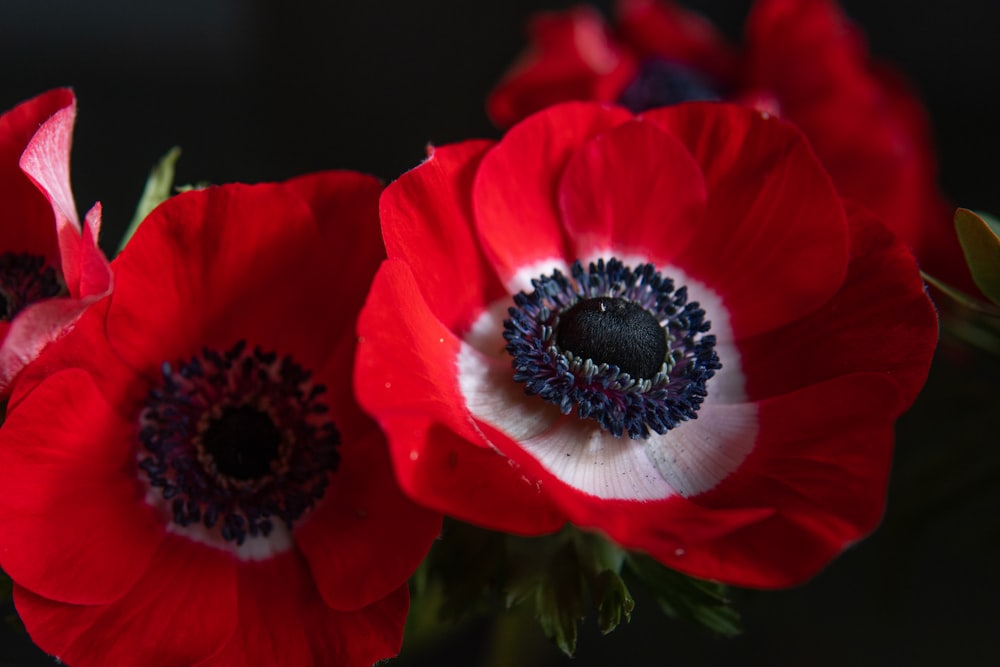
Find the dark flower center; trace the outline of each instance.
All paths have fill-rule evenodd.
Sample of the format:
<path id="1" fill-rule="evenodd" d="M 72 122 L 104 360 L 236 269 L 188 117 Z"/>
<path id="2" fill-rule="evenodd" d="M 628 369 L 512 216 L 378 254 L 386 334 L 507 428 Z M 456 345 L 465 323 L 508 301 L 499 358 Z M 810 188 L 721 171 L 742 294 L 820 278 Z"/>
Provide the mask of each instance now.
<path id="1" fill-rule="evenodd" d="M 635 378 L 653 378 L 664 363 L 667 348 L 665 332 L 650 312 L 633 302 L 621 298 L 597 297 L 580 300 L 561 316 L 556 336 L 556 342 L 561 349 L 570 352 L 579 357 L 589 358 L 599 364 L 617 365 L 619 369 Z"/>
<path id="2" fill-rule="evenodd" d="M 627 432 L 632 439 L 648 438 L 651 431 L 663 434 L 685 420 L 694 419 L 707 394 L 707 382 L 721 366 L 714 348 L 715 337 L 706 333 L 711 327 L 698 303 L 687 301 L 686 287 L 675 288 L 673 281 L 660 275 L 652 264 L 640 264 L 633 269 L 614 258 L 591 263 L 586 271 L 578 260 L 572 265 L 569 278 L 559 271 L 531 280 L 535 291 L 517 293 L 504 326 L 507 351 L 511 354 L 515 380 L 525 385 L 525 393 L 555 404 L 564 415 L 576 410 L 578 417 L 592 419 L 617 438 Z"/>
<path id="3" fill-rule="evenodd" d="M 57 271 L 53 268 L 47 265 L 43 257 L 24 253 L 7 252 L 0 254 L 0 321 L 10 321 L 24 308 L 36 302 L 46 299 L 66 295 L 67 291 Z"/>
<path id="4" fill-rule="evenodd" d="M 249 537 L 269 536 L 277 519 L 289 527 L 319 501 L 339 463 L 339 434 L 329 417 L 324 397 L 327 388 L 312 381 L 311 373 L 286 356 L 249 347 L 242 341 L 222 352 L 207 348 L 187 361 L 175 365 L 163 363 L 161 385 L 151 390 L 140 418 L 140 439 L 145 451 L 140 453 L 139 465 L 152 487 L 162 489 L 162 499 L 168 502 L 172 520 L 181 527 L 197 523 L 217 531 L 224 540 L 241 544 Z"/>
<path id="5" fill-rule="evenodd" d="M 684 65 L 661 58 L 650 58 L 640 63 L 639 72 L 618 98 L 619 103 L 636 113 L 658 107 L 671 105 L 689 101 L 720 100 L 722 96 L 716 85 L 704 74 Z"/>
<path id="6" fill-rule="evenodd" d="M 225 407 L 219 417 L 213 420 L 202 435 L 203 446 L 212 459 L 218 473 L 243 481 L 261 477 L 270 471 L 272 462 L 278 458 L 281 437 L 271 417 L 249 404 L 237 407 Z"/>

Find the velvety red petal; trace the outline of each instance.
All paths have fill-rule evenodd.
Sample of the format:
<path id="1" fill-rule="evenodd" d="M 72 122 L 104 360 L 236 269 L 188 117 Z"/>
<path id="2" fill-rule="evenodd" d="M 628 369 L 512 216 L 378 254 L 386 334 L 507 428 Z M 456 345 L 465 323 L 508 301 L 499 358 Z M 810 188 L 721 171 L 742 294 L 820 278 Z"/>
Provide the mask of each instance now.
<path id="1" fill-rule="evenodd" d="M 637 65 L 629 50 L 618 44 L 599 12 L 588 6 L 578 6 L 567 11 L 538 14 L 531 22 L 528 29 L 529 45 L 488 98 L 486 106 L 491 119 L 498 127 L 508 127 L 532 113 L 557 103 L 574 100 L 614 101 L 636 73 Z"/>
<path id="2" fill-rule="evenodd" d="M 315 299 L 307 310 L 293 308 L 300 290 L 319 291 L 316 282 L 327 277 L 302 268 L 302 259 L 321 248 L 316 222 L 305 201 L 292 190 L 273 184 L 253 186 L 231 185 L 184 193 L 171 198 L 152 212 L 114 262 L 116 290 L 112 293 L 106 334 L 117 352 L 134 368 L 156 375 L 162 362 L 188 358 L 204 346 L 227 349 L 242 338 L 253 344 L 274 345 L 281 353 L 296 352 L 296 361 L 310 369 L 322 362 L 289 344 L 279 346 L 285 338 L 303 335 L 313 341 L 327 330 L 321 323 L 337 320 L 337 329 L 343 330 L 342 315 L 333 309 L 317 307 Z M 293 311 L 296 325 L 288 327 L 288 312 Z"/>
<path id="3" fill-rule="evenodd" d="M 788 123 L 736 105 L 708 103 L 690 103 L 653 110 L 642 115 L 680 139 L 701 166 L 708 197 L 706 213 L 691 244 L 670 261 L 717 292 L 727 307 L 736 338 L 772 329 L 799 318 L 826 302 L 843 283 L 847 262 L 848 231 L 842 205 L 828 177 L 800 133 Z"/>
<path id="4" fill-rule="evenodd" d="M 737 75 L 738 55 L 708 19 L 669 0 L 619 0 L 616 4 L 617 25 L 622 37 L 636 52 L 644 57 L 656 56 L 693 67 L 708 74 L 723 83 L 729 83 Z"/>
<path id="5" fill-rule="evenodd" d="M 237 589 L 234 562 L 222 552 L 193 543 L 182 537 L 172 536 L 164 542 L 139 581 L 120 599 L 110 604 L 84 606 L 60 603 L 35 594 L 23 587 L 15 587 L 15 603 L 19 614 L 34 642 L 45 651 L 73 666 L 139 665 L 185 667 L 213 654 L 233 635 L 237 625 Z M 291 616 L 283 620 L 288 625 Z"/>
<path id="6" fill-rule="evenodd" d="M 379 198 L 383 189 L 382 184 L 373 176 L 351 171 L 330 171 L 309 174 L 286 181 L 284 185 L 296 192 L 308 203 L 319 226 L 323 242 L 322 252 L 303 253 L 303 259 L 314 255 L 323 257 L 316 265 L 328 267 L 329 278 L 316 280 L 317 293 L 322 291 L 328 304 L 342 314 L 357 313 L 365 300 L 367 286 L 385 255 L 379 224 Z M 353 323 L 345 316 L 345 330 L 353 332 Z"/>
<path id="7" fill-rule="evenodd" d="M 5 223 L 0 226 L 0 251 L 25 252 L 44 256 L 53 267 L 59 268 L 59 248 L 53 211 L 45 196 L 20 168 L 19 160 L 32 137 L 45 121 L 62 109 L 75 109 L 75 99 L 70 89 L 56 89 L 38 96 L 21 104 L 0 116 L 0 198 L 3 202 Z"/>
<path id="8" fill-rule="evenodd" d="M 901 400 L 900 411 L 911 404 L 925 381 L 937 338 L 936 313 L 926 293 L 913 257 L 901 241 L 869 214 L 851 206 L 851 258 L 845 283 L 832 299 L 807 317 L 776 330 L 741 340 L 739 348 L 746 378 L 746 389 L 751 400 L 776 395 L 842 375 L 866 371 L 882 373 L 897 386 Z"/>
<path id="9" fill-rule="evenodd" d="M 377 275 L 358 324 L 359 344 L 354 379 L 359 403 L 373 416 L 387 435 L 397 478 L 404 491 L 423 505 L 470 522 L 487 518 L 496 529 L 522 533 L 542 533 L 557 529 L 564 520 L 540 492 L 487 443 L 467 408 L 458 384 L 456 361 L 462 343 L 429 310 L 409 269 L 402 261 L 388 259 Z"/>
<path id="10" fill-rule="evenodd" d="M 44 349 L 34 361 L 26 366 L 13 385 L 7 409 L 9 413 L 41 383 L 56 373 L 71 368 L 82 369 L 93 381 L 111 409 L 117 413 L 122 421 L 128 423 L 135 422 L 142 405 L 146 399 L 149 386 L 146 378 L 138 375 L 118 358 L 109 344 L 104 332 L 109 299 L 104 298 L 87 307 L 72 326 L 69 333 L 56 339 Z"/>
<path id="11" fill-rule="evenodd" d="M 361 608 L 383 598 L 406 582 L 423 559 L 441 530 L 441 516 L 414 504 L 401 492 L 394 478 L 386 441 L 373 424 L 368 437 L 362 440 L 344 442 L 340 448 L 341 460 L 322 501 L 309 518 L 295 529 L 295 541 L 308 562 L 321 597 L 332 608 L 348 611 Z"/>
<path id="12" fill-rule="evenodd" d="M 76 112 L 75 101 L 71 105 L 58 110 L 40 126 L 21 155 L 19 163 L 22 170 L 35 184 L 49 202 L 55 219 L 55 226 L 63 275 L 70 295 L 80 296 L 81 260 L 81 232 L 79 219 L 70 184 L 70 153 Z"/>
<path id="13" fill-rule="evenodd" d="M 124 423 L 98 392 L 91 378 L 82 370 L 70 369 L 50 377 L 8 413 L 0 437 L 0 564 L 16 582 L 50 599 L 83 604 L 105 603 L 121 597 L 142 574 L 163 537 L 165 527 L 145 501 L 135 457 L 136 425 Z"/>
<path id="14" fill-rule="evenodd" d="M 472 186 L 476 171 L 485 153 L 494 143 L 486 141 L 468 141 L 434 148 L 427 160 L 388 186 L 381 199 L 382 232 L 389 257 L 404 259 L 412 268 L 424 298 L 435 314 L 450 330 L 460 333 L 469 327 L 478 310 L 506 293 L 486 263 L 475 235 L 472 207 Z"/>
<path id="15" fill-rule="evenodd" d="M 79 297 L 102 296 L 110 291 L 112 283 L 112 273 L 107 259 L 101 250 L 98 244 L 102 212 L 102 206 L 98 202 L 86 214 L 83 227 L 80 249 L 80 266 Z"/>
<path id="16" fill-rule="evenodd" d="M 649 122 L 633 121 L 611 129 L 584 144 L 568 161 L 559 186 L 559 200 L 564 224 L 577 257 L 638 255 L 661 266 L 690 243 L 703 216 L 705 205 L 705 188 L 698 165 L 679 141 Z"/>
<path id="17" fill-rule="evenodd" d="M 402 633 L 409 600 L 407 586 L 401 586 L 384 598 L 356 611 L 342 612 L 331 610 L 320 597 L 301 556 L 292 551 L 267 561 L 244 563 L 238 568 L 239 627 L 228 643 L 212 657 L 196 663 L 198 667 L 227 667 L 239 665 L 274 665 L 368 667 L 376 662 L 397 655 L 402 644 Z"/>
<path id="18" fill-rule="evenodd" d="M 892 422 L 898 412 L 899 396 L 895 383 L 880 374 L 868 373 L 845 376 L 759 403 L 761 430 L 758 445 L 739 471 L 725 481 L 717 489 L 693 500 L 706 507 L 716 509 L 752 505 L 774 508 L 773 517 L 710 544 L 692 545 L 686 550 L 687 572 L 740 585 L 769 588 L 796 585 L 811 577 L 844 549 L 876 528 L 884 510 L 893 443 Z M 673 557 L 665 562 L 675 566 Z"/>
<path id="19" fill-rule="evenodd" d="M 251 318 L 245 318 L 242 324 L 247 338 L 265 348 L 291 353 L 297 362 L 314 371 L 326 368 L 330 371 L 324 378 L 330 400 L 353 404 L 350 377 L 353 358 L 343 358 L 353 344 L 356 318 L 367 294 L 368 286 L 385 254 L 379 226 L 378 204 L 382 186 L 374 177 L 348 171 L 326 171 L 303 176 L 274 186 L 301 196 L 312 212 L 316 229 L 303 228 L 294 232 L 299 247 L 297 254 L 288 258 L 293 263 L 271 277 L 272 284 L 265 292 L 249 297 L 255 301 Z M 232 297 L 241 302 L 244 294 L 236 294 Z M 265 246 L 255 252 L 269 252 Z M 294 271 L 294 281 L 288 277 Z"/>
<path id="20" fill-rule="evenodd" d="M 1 337 L 3 344 L 0 348 L 0 396 L 4 395 L 10 390 L 11 384 L 23 368 L 37 357 L 46 346 L 58 338 L 82 313 L 85 309 L 100 297 L 96 296 L 88 299 L 78 299 L 58 298 L 35 303 L 22 310 L 5 328 L 6 335 Z"/>
<path id="21" fill-rule="evenodd" d="M 540 112 L 513 127 L 497 145 L 484 157 L 476 175 L 473 192 L 476 227 L 487 256 L 496 268 L 502 281 L 510 286 L 518 270 L 542 260 L 557 259 L 572 261 L 571 244 L 562 226 L 557 193 L 559 179 L 568 160 L 582 143 L 606 130 L 628 121 L 633 116 L 623 108 L 578 103 L 566 103 Z"/>

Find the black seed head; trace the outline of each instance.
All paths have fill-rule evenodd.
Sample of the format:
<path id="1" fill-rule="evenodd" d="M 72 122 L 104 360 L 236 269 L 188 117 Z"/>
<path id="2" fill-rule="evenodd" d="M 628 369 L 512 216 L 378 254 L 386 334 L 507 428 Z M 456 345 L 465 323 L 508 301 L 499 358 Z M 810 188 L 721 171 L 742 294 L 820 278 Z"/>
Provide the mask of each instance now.
<path id="1" fill-rule="evenodd" d="M 597 364 L 616 365 L 623 372 L 635 378 L 652 378 L 660 371 L 667 351 L 665 332 L 651 313 L 633 302 L 619 298 L 605 297 L 583 299 L 561 315 L 556 337 L 556 341 L 560 348 L 582 358 L 590 359 Z"/>

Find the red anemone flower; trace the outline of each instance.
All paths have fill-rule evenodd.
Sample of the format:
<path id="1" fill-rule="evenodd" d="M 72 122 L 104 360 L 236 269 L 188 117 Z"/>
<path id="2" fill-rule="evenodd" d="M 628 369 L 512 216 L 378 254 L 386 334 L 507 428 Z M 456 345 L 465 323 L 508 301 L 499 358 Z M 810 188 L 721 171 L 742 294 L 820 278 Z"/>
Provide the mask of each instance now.
<path id="1" fill-rule="evenodd" d="M 4 203 L 3 217 L 0 221 L 0 396 L 8 396 L 10 384 L 24 366 L 78 317 L 88 305 L 107 293 L 111 285 L 111 275 L 107 261 L 97 245 L 101 216 L 100 204 L 96 205 L 87 213 L 82 232 L 70 186 L 69 159 L 76 108 L 73 93 L 67 89 L 57 89 L 23 103 L 0 117 L 0 198 Z"/>
<path id="2" fill-rule="evenodd" d="M 15 606 L 39 647 L 72 665 L 367 665 L 398 653 L 408 604 L 406 582 L 440 530 L 440 516 L 411 503 L 396 486 L 384 437 L 352 398 L 351 371 L 356 343 L 354 324 L 367 285 L 384 255 L 377 223 L 378 181 L 352 172 L 327 172 L 276 184 L 223 186 L 172 197 L 151 214 L 113 264 L 117 291 L 88 310 L 71 331 L 49 346 L 18 380 L 0 436 L 0 565 L 15 582 Z"/>
<path id="3" fill-rule="evenodd" d="M 494 122 L 504 128 L 535 111 L 556 102 L 574 100 L 617 102 L 636 112 L 683 101 L 721 99 L 743 103 L 791 120 L 806 134 L 842 195 L 868 207 L 908 243 L 926 272 L 973 293 L 978 293 L 967 270 L 952 224 L 953 207 L 939 192 L 929 126 L 924 110 L 900 76 L 884 64 L 870 61 L 863 38 L 832 0 L 757 0 L 748 16 L 742 50 L 731 45 L 702 17 L 667 0 L 618 0 L 616 29 L 612 30 L 594 9 L 587 7 L 540 15 L 530 26 L 531 45 L 490 96 L 486 107 Z"/>
<path id="4" fill-rule="evenodd" d="M 381 200 L 382 230 L 389 257 L 379 270 L 360 318 L 355 384 L 360 403 L 386 430 L 398 479 L 410 496 L 459 519 L 515 534 L 544 535 L 568 522 L 604 533 L 626 548 L 643 550 L 682 572 L 741 585 L 772 588 L 801 582 L 877 524 L 883 511 L 895 419 L 912 403 L 926 376 L 936 339 L 936 316 L 909 251 L 868 213 L 844 204 L 801 134 L 784 121 L 741 106 L 693 102 L 634 115 L 623 108 L 569 102 L 540 112 L 512 128 L 500 142 L 471 141 L 435 148 L 427 161 L 386 188 Z"/>

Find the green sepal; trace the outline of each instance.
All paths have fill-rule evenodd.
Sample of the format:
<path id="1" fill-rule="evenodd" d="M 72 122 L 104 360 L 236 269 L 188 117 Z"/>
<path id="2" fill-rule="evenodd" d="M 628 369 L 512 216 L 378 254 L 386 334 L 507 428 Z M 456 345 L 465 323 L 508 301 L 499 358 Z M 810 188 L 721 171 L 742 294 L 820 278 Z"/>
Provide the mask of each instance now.
<path id="1" fill-rule="evenodd" d="M 961 305 L 973 311 L 993 317 L 1000 317 L 1000 307 L 967 294 L 953 287 L 931 275 L 922 271 L 921 276 L 927 283 L 936 288 L 949 297 Z"/>
<path id="2" fill-rule="evenodd" d="M 583 574 L 594 606 L 597 610 L 599 628 L 603 634 L 608 634 L 624 621 L 629 623 L 635 604 L 634 600 L 620 574 L 625 558 L 625 551 L 612 542 L 597 534 L 575 530 L 572 534 Z"/>
<path id="3" fill-rule="evenodd" d="M 742 633 L 742 626 L 739 614 L 728 599 L 726 587 L 720 583 L 691 577 L 669 569 L 645 554 L 627 554 L 626 567 L 653 595 L 664 612 L 673 618 L 680 620 L 693 621 L 722 636 L 733 637 Z"/>
<path id="4" fill-rule="evenodd" d="M 578 635 L 578 626 L 585 616 L 586 585 L 575 545 L 567 528 L 559 533 L 541 538 L 521 538 L 507 536 L 508 575 L 503 585 L 504 602 L 507 607 L 525 606 L 534 615 L 546 637 L 568 656 L 572 656 L 575 651 Z"/>
<path id="5" fill-rule="evenodd" d="M 154 208 L 170 197 L 173 189 L 176 165 L 181 153 L 180 148 L 175 146 L 168 151 L 155 165 L 148 176 L 145 186 L 130 224 L 124 233 L 118 247 L 119 252 L 124 248 L 142 222 Z"/>
<path id="6" fill-rule="evenodd" d="M 607 570 L 599 575 L 594 589 L 595 595 L 595 604 L 598 610 L 598 623 L 602 634 L 608 634 L 624 621 L 629 623 L 635 603 L 624 581 L 617 573 Z"/>
<path id="7" fill-rule="evenodd" d="M 974 281 L 985 296 L 995 304 L 1000 304 L 1000 223 L 988 216 L 983 216 L 966 209 L 958 208 L 955 214 L 954 221 L 959 240 Z"/>

